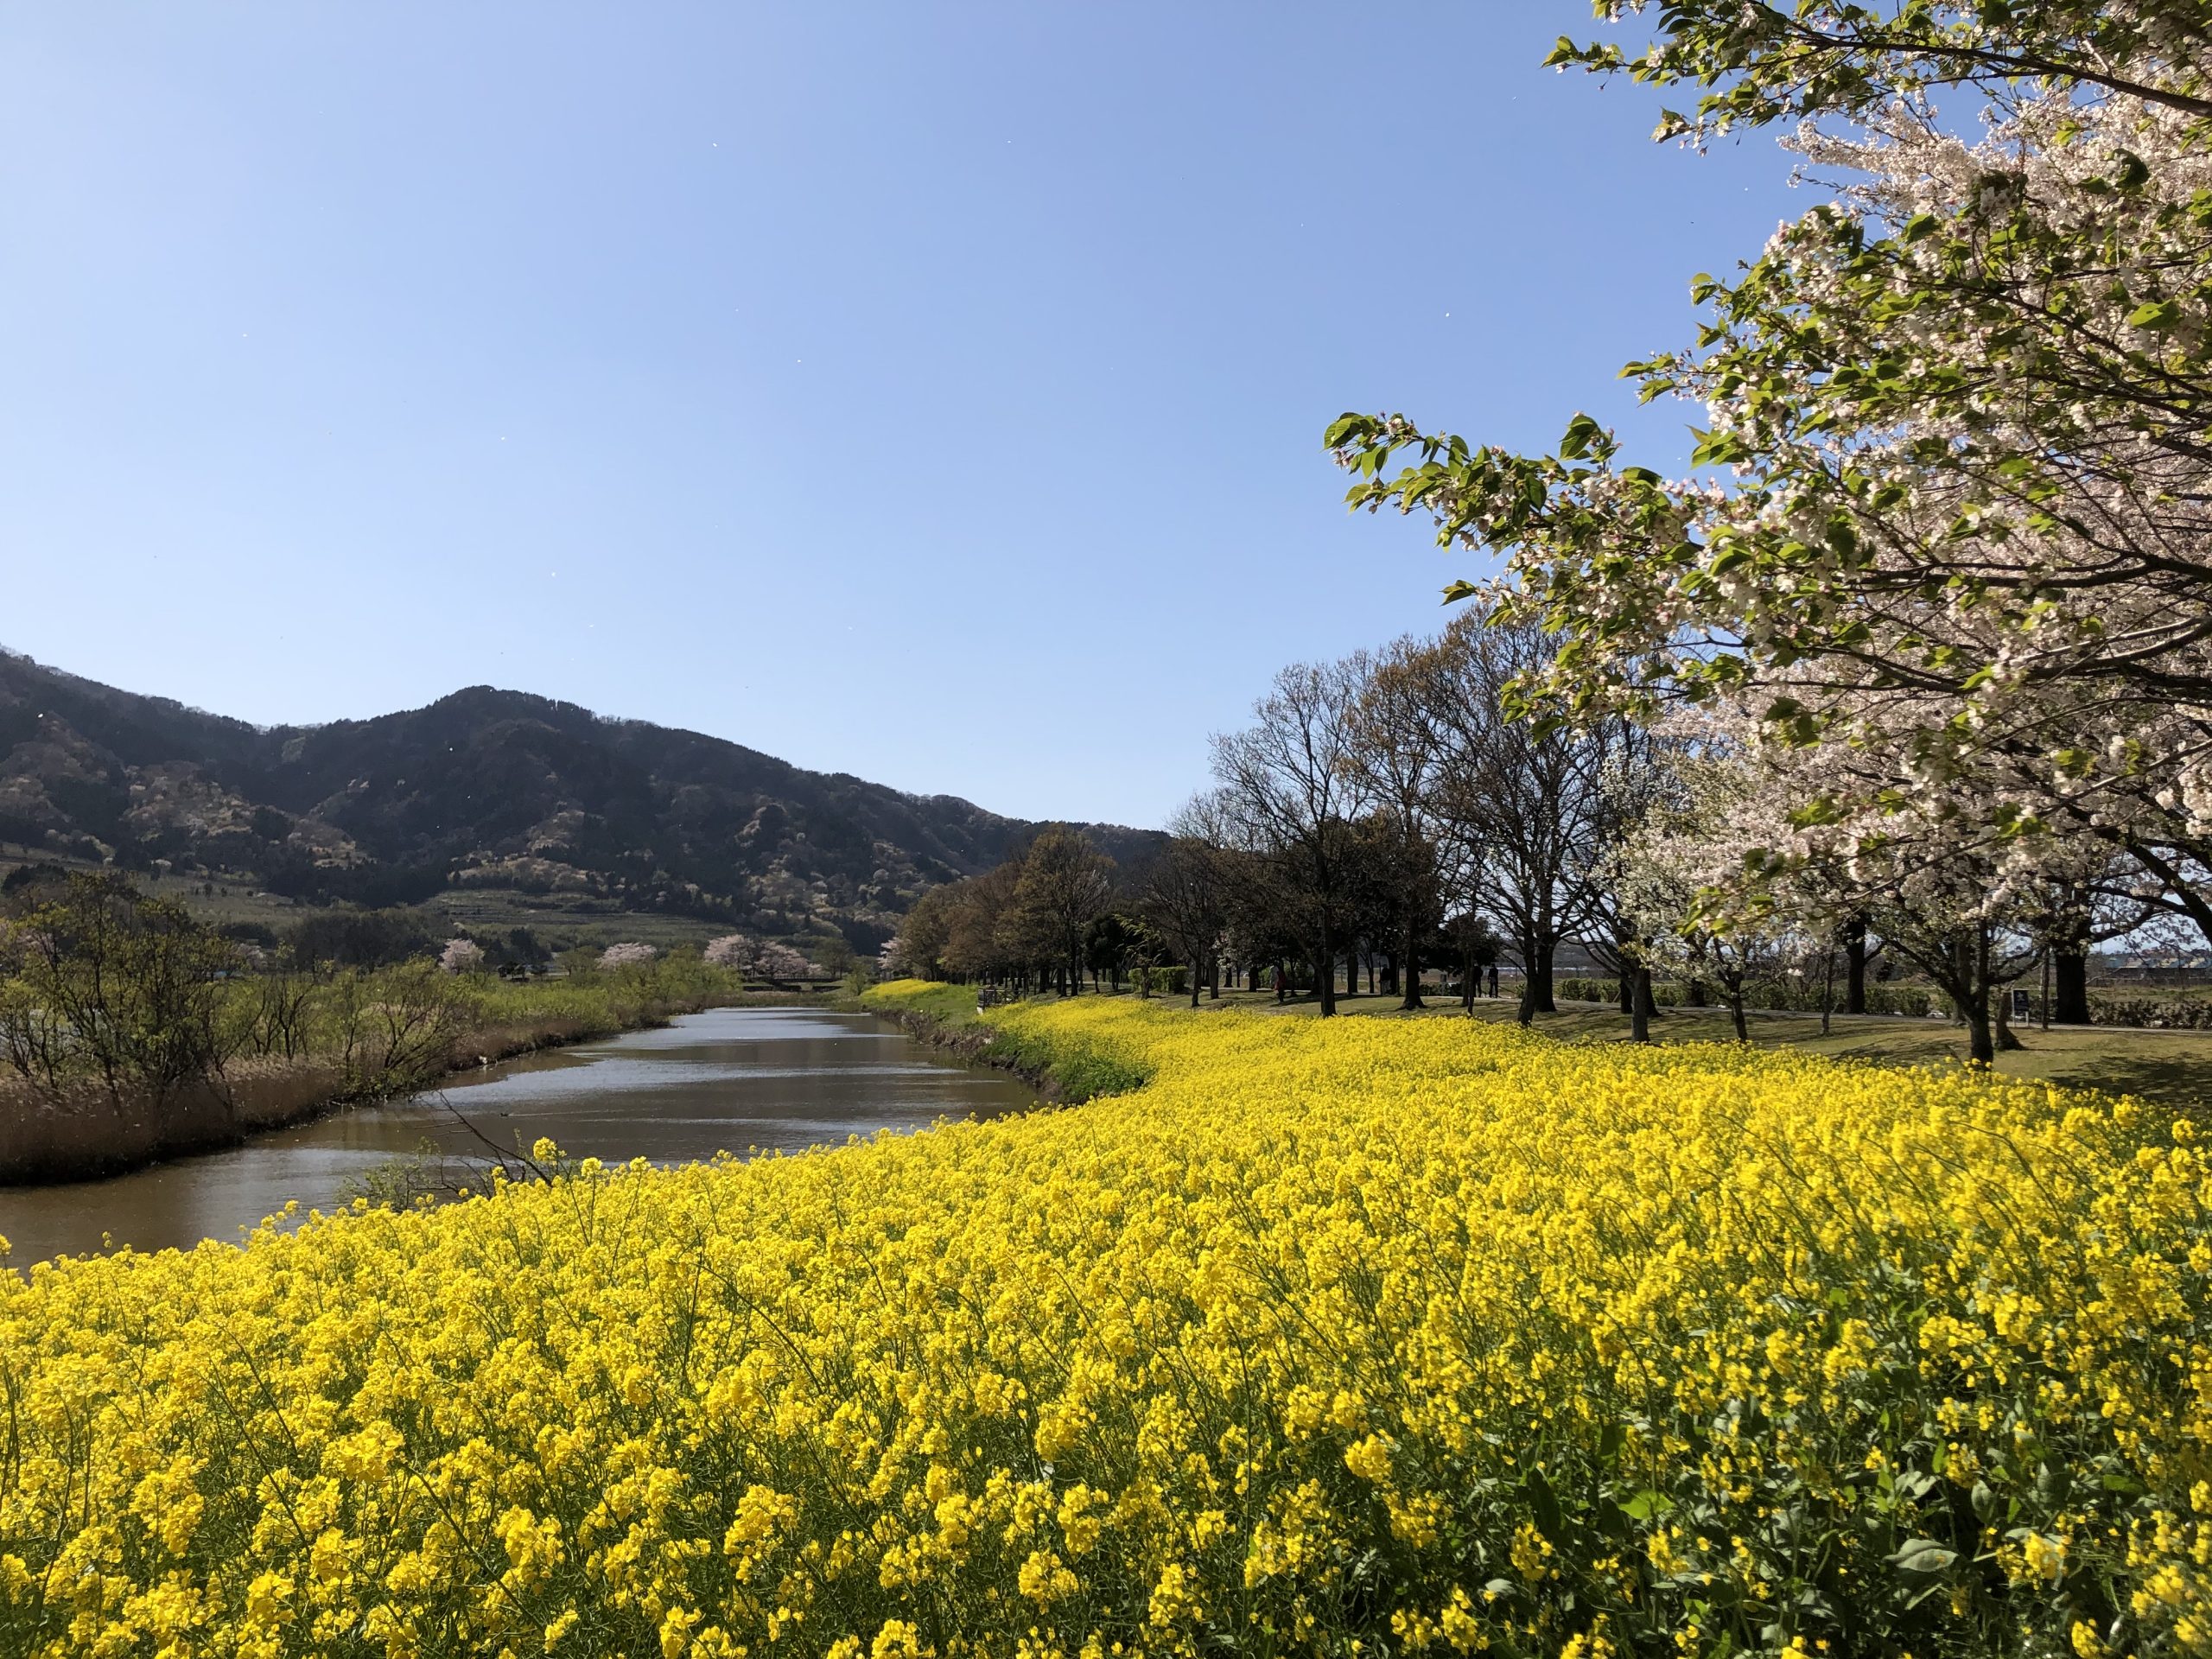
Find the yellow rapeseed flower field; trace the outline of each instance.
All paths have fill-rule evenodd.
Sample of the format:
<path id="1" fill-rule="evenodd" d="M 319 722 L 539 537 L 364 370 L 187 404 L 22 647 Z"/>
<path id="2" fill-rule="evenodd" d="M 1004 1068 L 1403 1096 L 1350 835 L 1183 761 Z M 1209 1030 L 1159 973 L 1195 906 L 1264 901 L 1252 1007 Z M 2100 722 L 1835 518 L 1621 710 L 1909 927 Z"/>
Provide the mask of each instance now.
<path id="1" fill-rule="evenodd" d="M 2151 1653 L 2212 1649 L 2212 1351 L 2206 1319 L 2208 1166 L 2186 1127 L 2047 1090 L 1730 1049 L 1570 1046 L 1469 1020 L 1296 1020 L 1088 1000 L 995 1014 L 1022 1042 L 1116 1053 L 1154 1081 L 1091 1104 L 813 1154 L 664 1171 L 594 1166 L 429 1211 L 354 1213 L 232 1248 L 79 1262 L 0 1281 L 0 1655 L 979 1655 L 1293 1654 Z"/>

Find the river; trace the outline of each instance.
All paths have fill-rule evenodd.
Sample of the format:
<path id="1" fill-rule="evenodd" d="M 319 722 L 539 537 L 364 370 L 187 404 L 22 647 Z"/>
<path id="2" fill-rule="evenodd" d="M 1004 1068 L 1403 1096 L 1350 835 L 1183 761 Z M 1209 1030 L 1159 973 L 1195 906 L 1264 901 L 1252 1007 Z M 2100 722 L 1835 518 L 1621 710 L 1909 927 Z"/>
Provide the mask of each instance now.
<path id="1" fill-rule="evenodd" d="M 1032 1105 L 1034 1091 L 1012 1077 L 949 1062 L 876 1017 L 801 1007 L 718 1009 L 680 1018 L 671 1026 L 535 1056 L 451 1082 L 438 1096 L 342 1111 L 216 1153 L 171 1161 L 105 1180 L 0 1190 L 0 1232 L 13 1246 L 7 1264 L 20 1269 L 45 1258 L 127 1245 L 141 1250 L 190 1246 L 207 1237 L 230 1243 L 293 1198 L 305 1210 L 336 1208 L 351 1181 L 429 1147 L 451 1160 L 488 1155 L 469 1125 L 501 1147 L 528 1148 L 543 1135 L 572 1155 L 677 1163 L 760 1149 L 794 1150 L 880 1131 L 917 1129 L 941 1117 L 994 1116 Z"/>

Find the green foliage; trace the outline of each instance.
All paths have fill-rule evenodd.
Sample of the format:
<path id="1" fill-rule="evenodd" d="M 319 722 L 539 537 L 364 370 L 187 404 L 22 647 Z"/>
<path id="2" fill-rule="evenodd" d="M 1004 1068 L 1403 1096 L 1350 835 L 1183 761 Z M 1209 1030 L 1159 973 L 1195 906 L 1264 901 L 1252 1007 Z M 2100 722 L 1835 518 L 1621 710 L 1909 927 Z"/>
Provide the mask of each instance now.
<path id="1" fill-rule="evenodd" d="M 158 1115 L 187 1088 L 229 1098 L 229 1072 L 237 1062 L 312 1064 L 327 1072 L 334 1098 L 365 1098 L 410 1092 L 435 1082 L 458 1061 L 554 1040 L 572 1041 L 659 1022 L 671 1014 L 738 999 L 740 979 L 686 951 L 615 973 L 554 981 L 505 982 L 484 974 L 450 975 L 421 957 L 384 967 L 329 966 L 239 975 L 236 947 L 168 901 L 143 896 L 118 875 L 71 875 L 55 896 L 0 925 L 0 1066 L 53 1102 L 90 1086 Z"/>
<path id="2" fill-rule="evenodd" d="M 1058 1099 L 1066 1104 L 1128 1092 L 1143 1085 L 1151 1074 L 1145 1065 L 1112 1042 L 1060 1033 L 1049 1040 L 1006 1029 L 977 1008 L 977 994 L 972 988 L 904 979 L 875 987 L 861 998 L 864 1006 L 875 1012 L 918 1020 L 951 1033 L 978 1027 L 988 1033 L 988 1039 L 972 1050 L 975 1058 L 1033 1078 L 1048 1079 Z"/>
<path id="3" fill-rule="evenodd" d="M 1130 970 L 1132 987 L 1141 995 L 1179 995 L 1188 991 L 1189 970 L 1185 965 L 1178 963 L 1167 965 L 1139 965 Z"/>
<path id="4" fill-rule="evenodd" d="M 111 1096 L 138 1090 L 159 1103 L 219 1065 L 226 1046 L 220 980 L 238 962 L 231 943 L 200 928 L 175 903 L 146 898 L 114 875 L 73 875 L 59 895 L 0 929 L 0 1059 L 27 1080 L 51 1090 L 77 1081 L 97 1081 Z"/>
<path id="5" fill-rule="evenodd" d="M 2152 86 L 2136 77 L 2131 67 L 2156 53 L 2201 48 L 2212 31 L 2212 6 L 2201 0 L 2164 0 L 2158 5 L 2121 5 L 2104 0 L 1802 0 L 1788 6 L 1730 0 L 1669 0 L 1647 46 L 1631 54 L 1611 41 L 1580 43 L 1561 35 L 1546 64 L 1630 76 L 1655 86 L 1694 86 L 1700 92 L 1694 115 L 1663 111 L 1657 137 L 1708 137 L 1743 127 L 1835 114 L 1853 115 L 1941 86 L 2039 80 L 2147 95 L 2199 115 L 2212 110 L 2193 88 Z M 1617 21 L 1624 9 L 1619 0 L 1598 0 L 1597 15 Z"/>
<path id="6" fill-rule="evenodd" d="M 292 961 L 301 967 L 378 968 L 435 955 L 445 941 L 419 913 L 401 910 L 334 911 L 309 917 L 284 931 L 281 943 Z"/>

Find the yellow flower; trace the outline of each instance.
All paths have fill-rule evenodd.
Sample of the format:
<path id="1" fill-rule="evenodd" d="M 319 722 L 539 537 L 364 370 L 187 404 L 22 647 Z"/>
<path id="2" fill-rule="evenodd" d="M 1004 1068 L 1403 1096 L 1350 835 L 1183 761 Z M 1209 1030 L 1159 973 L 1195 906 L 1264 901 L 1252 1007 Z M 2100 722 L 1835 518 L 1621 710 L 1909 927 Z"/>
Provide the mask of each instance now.
<path id="1" fill-rule="evenodd" d="M 106 1256 L 0 1276 L 11 1483 L 0 1497 L 0 1649 L 38 1608 L 32 1652 L 370 1652 L 474 1659 L 537 1651 L 919 1659 L 934 1645 L 976 1659 L 1184 1652 L 1230 1608 L 1281 1650 L 1604 1653 L 1618 1629 L 1669 1630 L 1686 1654 L 1746 1638 L 1713 1609 L 1798 1603 L 1805 1585 L 1773 1519 L 1777 1492 L 1847 1541 L 1986 1495 L 2035 1530 L 1986 1542 L 2023 1586 L 2109 1571 L 2145 1651 L 2212 1644 L 2212 1492 L 2194 1449 L 2212 1441 L 2212 1164 L 2202 1141 L 2108 1102 L 1951 1071 L 1904 1073 L 1729 1047 L 1569 1046 L 1464 1019 L 1318 1020 L 1087 997 L 993 1012 L 1004 1044 L 1148 1083 L 1120 1097 L 791 1157 L 591 1170 L 538 1148 L 554 1178 L 423 1211 L 352 1208 L 232 1249 Z M 2050 1596 L 1969 1595 L 1942 1641 L 2102 1652 Z M 1846 1630 L 1897 1583 L 1880 1548 L 1843 1543 L 1821 1589 Z M 1350 1589 L 1378 1560 L 1395 1586 L 1387 1602 Z M 890 986 L 878 1007 L 939 994 Z"/>

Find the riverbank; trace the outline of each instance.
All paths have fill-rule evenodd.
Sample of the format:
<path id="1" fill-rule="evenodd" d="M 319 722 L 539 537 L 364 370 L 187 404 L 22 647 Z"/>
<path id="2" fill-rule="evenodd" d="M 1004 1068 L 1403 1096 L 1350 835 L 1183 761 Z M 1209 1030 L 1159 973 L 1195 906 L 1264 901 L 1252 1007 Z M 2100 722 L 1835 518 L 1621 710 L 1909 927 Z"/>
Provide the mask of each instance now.
<path id="1" fill-rule="evenodd" d="M 1036 1088 L 1043 1099 L 1055 1104 L 1071 1105 L 1141 1087 L 1150 1074 L 1124 1056 L 1065 1039 L 1046 1043 L 993 1024 L 982 1014 L 973 987 L 906 982 L 871 989 L 849 1001 L 852 1007 L 892 1020 L 918 1041 L 970 1063 L 1007 1071 Z"/>
<path id="2" fill-rule="evenodd" d="M 666 1023 L 464 1071 L 421 1095 L 333 1112 L 224 1147 L 92 1181 L 0 1188 L 0 1233 L 11 1245 L 0 1267 L 26 1274 L 56 1256 L 192 1248 L 205 1239 L 233 1245 L 269 1215 L 338 1214 L 359 1198 L 403 1210 L 486 1189 L 494 1163 L 517 1179 L 542 1139 L 556 1142 L 569 1166 L 589 1156 L 617 1167 L 642 1158 L 657 1166 L 795 1154 L 886 1132 L 911 1133 L 942 1122 L 1001 1117 L 1035 1109 L 1037 1091 L 1013 1076 L 927 1049 L 877 1015 L 808 1006 L 712 1007 Z"/>
<path id="3" fill-rule="evenodd" d="M 800 994 L 745 990 L 716 970 L 652 968 L 588 982 L 467 983 L 399 973 L 338 979 L 305 987 L 288 1007 L 290 1052 L 250 1052 L 275 1046 L 265 1031 L 239 1039 L 240 1050 L 201 1077 L 162 1090 L 81 1077 L 36 1084 L 20 1076 L 0 1077 L 0 1187 L 55 1184 L 112 1176 L 173 1158 L 206 1153 L 343 1109 L 405 1096 L 498 1062 L 667 1024 L 677 1016 L 715 1007 L 810 1005 L 821 999 Z M 236 993 L 241 1020 L 291 993 L 249 980 Z"/>

